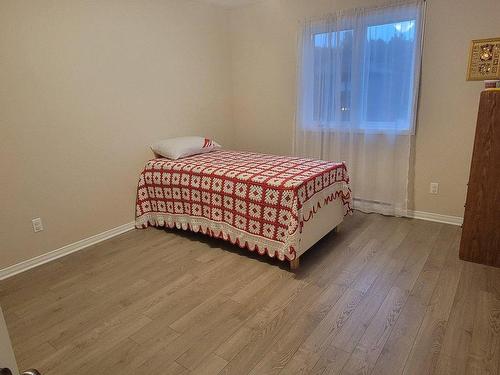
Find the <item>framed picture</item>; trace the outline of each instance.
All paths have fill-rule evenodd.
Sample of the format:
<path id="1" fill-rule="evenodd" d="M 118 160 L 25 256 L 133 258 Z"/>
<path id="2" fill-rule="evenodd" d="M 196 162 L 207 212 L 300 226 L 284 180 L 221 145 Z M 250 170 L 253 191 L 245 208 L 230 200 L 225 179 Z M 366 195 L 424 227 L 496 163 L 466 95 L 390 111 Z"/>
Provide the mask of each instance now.
<path id="1" fill-rule="evenodd" d="M 468 67 L 467 72 L 467 81 L 500 80 L 500 38 L 496 38 L 475 40 L 471 42 Z"/>

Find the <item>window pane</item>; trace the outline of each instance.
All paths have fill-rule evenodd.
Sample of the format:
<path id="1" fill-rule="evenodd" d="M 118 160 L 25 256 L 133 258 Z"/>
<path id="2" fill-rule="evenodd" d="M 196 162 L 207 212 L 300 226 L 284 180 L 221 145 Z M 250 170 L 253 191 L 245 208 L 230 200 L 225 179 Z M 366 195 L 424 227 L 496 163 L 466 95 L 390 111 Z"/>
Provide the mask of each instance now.
<path id="1" fill-rule="evenodd" d="M 387 126 L 408 129 L 410 124 L 411 100 L 413 93 L 413 59 L 415 44 L 415 20 L 405 21 L 367 27 L 367 38 L 365 64 L 365 121 L 372 124 L 362 126 L 375 127 L 385 127 L 381 124 L 377 125 L 372 123 L 383 123 Z"/>
<path id="2" fill-rule="evenodd" d="M 352 56 L 353 34 L 353 30 L 342 30 L 344 31 L 314 34 L 314 100 L 313 98 L 314 107 L 313 112 L 314 120 L 326 124 L 342 121 L 350 121 L 351 95 L 351 78 Z"/>

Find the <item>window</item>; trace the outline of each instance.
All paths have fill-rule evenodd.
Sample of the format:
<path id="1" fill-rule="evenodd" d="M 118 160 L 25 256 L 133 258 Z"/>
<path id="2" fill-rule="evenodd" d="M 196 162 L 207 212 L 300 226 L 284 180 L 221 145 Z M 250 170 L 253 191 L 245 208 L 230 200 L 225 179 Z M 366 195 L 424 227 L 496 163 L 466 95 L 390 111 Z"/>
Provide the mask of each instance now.
<path id="1" fill-rule="evenodd" d="M 360 131 L 384 132 L 388 131 L 411 132 L 413 128 L 420 54 L 421 32 L 419 9 L 410 7 L 395 11 L 390 7 L 341 16 L 306 29 L 302 60 L 302 91 L 301 110 L 303 127 L 329 129 L 356 128 Z"/>
<path id="2" fill-rule="evenodd" d="M 413 86 L 413 73 L 414 67 L 412 63 L 415 40 L 415 20 L 369 26 L 366 33 L 365 57 L 368 61 L 365 72 L 363 114 L 363 120 L 360 125 L 369 128 L 381 128 L 394 127 L 404 130 L 410 129 Z"/>
<path id="3" fill-rule="evenodd" d="M 314 77 L 314 83 L 315 87 L 314 94 L 314 120 L 326 123 L 333 123 L 339 121 L 344 122 L 350 120 L 351 91 L 352 42 L 353 44 L 353 30 L 343 30 L 345 31 L 326 33 L 319 33 L 314 35 L 314 58 L 315 62 Z M 333 53 L 340 56 L 338 69 L 340 70 L 340 78 L 338 87 L 336 87 L 335 74 L 335 70 L 328 63 L 329 56 Z M 339 95 L 335 95 L 338 90 Z M 323 60 L 327 60 L 325 64 Z"/>

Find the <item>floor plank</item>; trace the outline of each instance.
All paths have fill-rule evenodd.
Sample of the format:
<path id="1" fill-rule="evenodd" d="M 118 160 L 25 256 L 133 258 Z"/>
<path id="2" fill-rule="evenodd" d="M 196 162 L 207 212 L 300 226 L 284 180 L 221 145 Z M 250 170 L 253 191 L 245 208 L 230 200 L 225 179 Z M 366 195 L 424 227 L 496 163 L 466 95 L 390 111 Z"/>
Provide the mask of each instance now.
<path id="1" fill-rule="evenodd" d="M 469 354 L 467 364 L 467 372 L 473 374 L 498 374 L 500 363 L 500 300 L 493 294 L 480 290 L 477 302 Z"/>
<path id="2" fill-rule="evenodd" d="M 38 368 L 45 375 L 74 374 L 193 374 L 346 374 L 386 375 L 397 374 L 500 374 L 500 269 L 460 261 L 457 254 L 461 228 L 442 224 L 356 212 L 343 223 L 338 233 L 330 233 L 301 258 L 301 268 L 292 274 L 287 264 L 258 256 L 215 239 L 183 231 L 150 229 L 133 231 L 0 282 L 0 300 L 10 332 L 20 368 Z"/>

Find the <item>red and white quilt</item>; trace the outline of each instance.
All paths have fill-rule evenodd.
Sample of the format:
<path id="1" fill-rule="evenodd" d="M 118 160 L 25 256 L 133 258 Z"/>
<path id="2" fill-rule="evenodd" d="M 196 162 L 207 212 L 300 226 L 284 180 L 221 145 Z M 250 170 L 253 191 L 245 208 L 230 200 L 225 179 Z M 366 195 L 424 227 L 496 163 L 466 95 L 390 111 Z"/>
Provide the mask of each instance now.
<path id="1" fill-rule="evenodd" d="M 295 260 L 304 220 L 308 220 L 319 208 L 335 199 L 342 199 L 345 215 L 352 213 L 352 201 L 346 164 L 304 158 L 279 156 L 247 152 L 215 151 L 178 160 L 154 159 L 149 161 L 141 174 L 137 191 L 136 214 L 136 227 L 165 226 L 200 231 L 211 236 L 222 238 L 240 246 L 283 260 Z"/>

